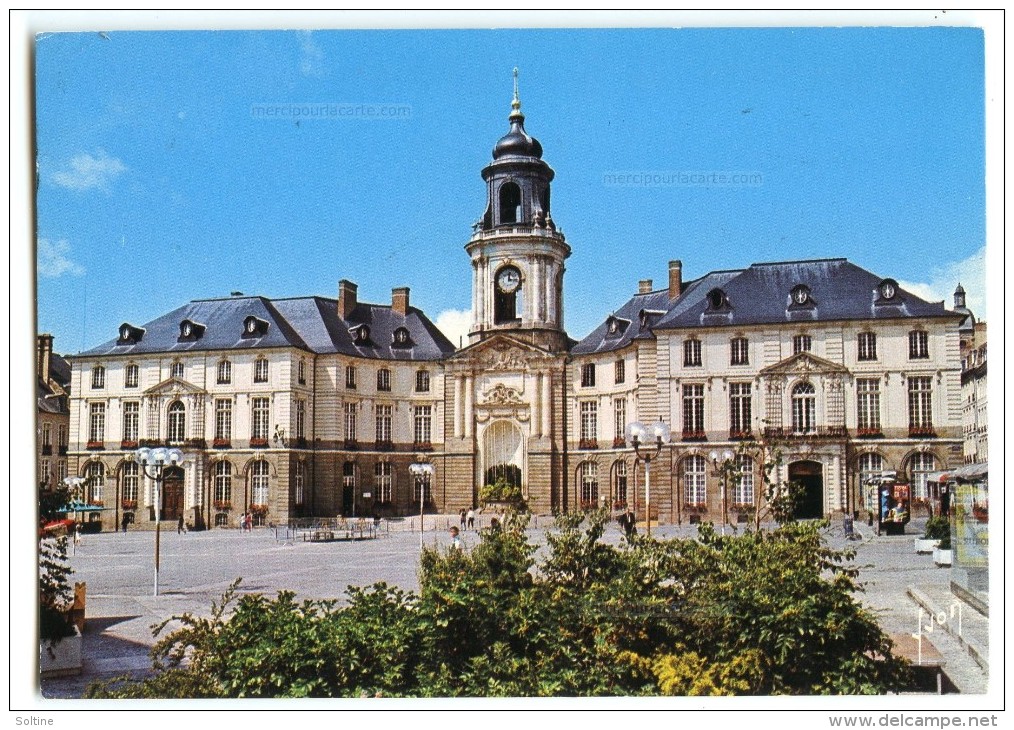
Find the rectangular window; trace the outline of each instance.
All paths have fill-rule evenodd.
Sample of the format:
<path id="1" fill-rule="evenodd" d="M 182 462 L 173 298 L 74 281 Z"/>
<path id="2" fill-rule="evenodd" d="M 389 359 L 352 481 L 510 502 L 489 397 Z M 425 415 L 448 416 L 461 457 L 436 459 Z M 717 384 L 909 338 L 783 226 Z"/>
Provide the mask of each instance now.
<path id="1" fill-rule="evenodd" d="M 429 444 L 431 440 L 432 410 L 432 406 L 427 405 L 425 406 L 416 406 L 414 410 L 414 442 L 417 444 Z"/>
<path id="2" fill-rule="evenodd" d="M 89 443 L 100 443 L 104 441 L 105 411 L 105 403 L 97 402 L 92 402 L 90 406 L 89 433 Z"/>
<path id="3" fill-rule="evenodd" d="M 345 369 L 345 385 L 346 389 L 356 389 L 357 385 L 357 375 L 355 366 L 351 365 L 347 365 Z"/>
<path id="4" fill-rule="evenodd" d="M 911 430 L 928 430 L 932 428 L 932 408 L 931 377 L 910 377 L 908 381 L 909 387 L 909 421 Z"/>
<path id="5" fill-rule="evenodd" d="M 623 443 L 625 436 L 625 431 L 627 422 L 626 409 L 626 398 L 619 398 L 614 401 L 614 445 Z"/>
<path id="6" fill-rule="evenodd" d="M 379 444 L 390 444 L 392 440 L 392 421 L 393 405 L 376 405 L 376 442 Z"/>
<path id="7" fill-rule="evenodd" d="M 615 474 L 616 487 L 615 492 L 615 498 L 617 502 L 624 504 L 627 502 L 628 483 L 627 466 L 625 462 L 620 461 L 616 463 Z"/>
<path id="8" fill-rule="evenodd" d="M 683 398 L 683 438 L 702 438 L 704 434 L 704 384 L 684 384 L 682 388 Z"/>
<path id="9" fill-rule="evenodd" d="M 57 461 L 57 484 L 62 485 L 65 479 L 68 475 L 67 466 L 66 460 L 61 459 Z"/>
<path id="10" fill-rule="evenodd" d="M 42 424 L 42 445 L 45 449 L 52 446 L 51 435 L 51 424 L 47 422 Z"/>
<path id="11" fill-rule="evenodd" d="M 174 378 L 178 378 L 183 379 L 185 371 L 184 368 L 184 363 L 180 361 L 174 361 L 171 365 L 170 376 Z"/>
<path id="12" fill-rule="evenodd" d="M 732 491 L 732 495 L 733 503 L 737 505 L 753 505 L 754 501 L 754 461 L 750 456 L 744 455 L 740 455 L 736 457 L 736 464 L 735 481 Z"/>
<path id="13" fill-rule="evenodd" d="M 585 401 L 580 403 L 580 438 L 582 443 L 589 444 L 596 441 L 597 437 L 597 403 L 593 401 Z"/>
<path id="14" fill-rule="evenodd" d="M 131 509 L 137 507 L 139 480 L 138 464 L 128 463 L 124 465 L 122 478 L 123 482 L 121 498 L 125 509 Z M 131 503 L 134 507 L 130 507 Z"/>
<path id="15" fill-rule="evenodd" d="M 928 345 L 928 332 L 920 330 L 914 330 L 909 333 L 909 359 L 925 359 L 929 358 Z"/>
<path id="16" fill-rule="evenodd" d="M 91 387 L 94 389 L 103 389 L 105 380 L 105 368 L 98 365 L 92 369 L 92 380 Z"/>
<path id="17" fill-rule="evenodd" d="M 216 399 L 215 404 L 215 440 L 227 442 L 231 440 L 232 426 L 232 406 L 233 404 L 231 399 Z"/>
<path id="18" fill-rule="evenodd" d="M 50 459 L 41 459 L 41 465 L 40 482 L 45 485 L 45 489 L 49 489 L 51 486 L 51 463 Z"/>
<path id="19" fill-rule="evenodd" d="M 219 361 L 217 372 L 217 384 L 231 384 L 231 364 L 228 360 Z"/>
<path id="20" fill-rule="evenodd" d="M 375 478 L 377 497 L 380 503 L 391 503 L 393 498 L 392 467 L 390 462 L 378 462 L 375 466 Z"/>
<path id="21" fill-rule="evenodd" d="M 811 336 L 803 334 L 804 335 L 796 335 L 793 339 L 793 354 L 798 354 L 802 352 L 810 352 L 812 347 L 812 341 Z"/>
<path id="22" fill-rule="evenodd" d="M 701 355 L 701 344 L 700 340 L 694 339 L 684 340 L 683 346 L 684 350 L 684 367 L 694 367 L 701 366 L 702 362 Z"/>
<path id="23" fill-rule="evenodd" d="M 706 503 L 706 463 L 703 456 L 693 455 L 685 458 L 683 479 L 684 483 L 684 498 L 687 506 L 703 507 Z"/>
<path id="24" fill-rule="evenodd" d="M 416 392 L 430 392 L 430 375 L 428 371 L 424 370 L 421 370 L 416 372 Z"/>
<path id="25" fill-rule="evenodd" d="M 135 364 L 127 364 L 125 372 L 125 387 L 130 388 L 138 387 L 139 381 L 139 367 Z"/>
<path id="26" fill-rule="evenodd" d="M 586 364 L 581 367 L 581 387 L 595 387 L 595 364 Z"/>
<path id="27" fill-rule="evenodd" d="M 858 361 L 875 361 L 877 358 L 877 338 L 875 333 L 871 332 L 863 332 L 858 335 Z"/>
<path id="28" fill-rule="evenodd" d="M 296 438 L 299 440 L 305 440 L 306 400 L 300 399 L 296 401 Z"/>
<path id="29" fill-rule="evenodd" d="M 344 437 L 346 442 L 355 442 L 357 439 L 357 403 L 344 403 Z"/>
<path id="30" fill-rule="evenodd" d="M 137 402 L 124 402 L 123 407 L 123 441 L 128 442 L 136 442 L 139 437 L 139 422 L 140 404 Z"/>
<path id="31" fill-rule="evenodd" d="M 267 358 L 259 358 L 255 361 L 254 382 L 257 383 L 264 383 L 268 382 L 268 372 L 269 364 Z"/>
<path id="32" fill-rule="evenodd" d="M 386 392 L 391 390 L 391 374 L 389 369 L 380 369 L 377 373 L 377 390 L 379 391 Z"/>
<path id="33" fill-rule="evenodd" d="M 621 359 L 615 362 L 615 371 L 614 384 L 621 384 L 625 382 L 625 360 Z"/>
<path id="34" fill-rule="evenodd" d="M 58 427 L 58 446 L 63 449 L 67 448 L 68 442 L 68 433 L 66 425 L 60 424 Z"/>
<path id="35" fill-rule="evenodd" d="M 752 416 L 751 383 L 730 383 L 729 387 L 730 399 L 730 428 L 732 436 L 742 437 L 748 435 L 752 428 Z"/>
<path id="36" fill-rule="evenodd" d="M 745 365 L 749 363 L 748 352 L 748 338 L 735 338 L 730 341 L 730 365 Z"/>
<path id="37" fill-rule="evenodd" d="M 867 435 L 880 432 L 881 428 L 880 413 L 880 379 L 857 379 L 857 425 L 860 435 Z"/>
<path id="38" fill-rule="evenodd" d="M 297 371 L 297 379 L 299 384 L 304 385 L 306 384 L 306 365 L 305 360 L 300 360 L 298 364 Z"/>
<path id="39" fill-rule="evenodd" d="M 269 425 L 270 419 L 269 398 L 254 398 L 252 401 L 252 414 L 253 418 L 252 422 L 251 439 L 266 440 L 269 438 Z"/>

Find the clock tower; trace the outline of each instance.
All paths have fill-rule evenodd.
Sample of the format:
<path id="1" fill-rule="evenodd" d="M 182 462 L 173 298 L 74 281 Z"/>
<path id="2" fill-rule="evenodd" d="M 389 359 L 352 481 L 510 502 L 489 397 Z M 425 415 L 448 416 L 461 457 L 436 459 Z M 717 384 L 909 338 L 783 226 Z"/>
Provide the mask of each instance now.
<path id="1" fill-rule="evenodd" d="M 515 68 L 510 131 L 495 144 L 492 162 L 481 171 L 487 190 L 487 206 L 481 219 L 475 223 L 473 235 L 465 248 L 471 258 L 473 269 L 472 326 L 469 333 L 469 344 L 476 344 L 498 333 L 508 332 L 514 337 L 554 353 L 567 350 L 567 338 L 563 328 L 562 292 L 565 259 L 570 255 L 570 248 L 551 216 L 550 185 L 555 173 L 542 158 L 542 145 L 525 131 L 517 84 L 517 72 Z"/>

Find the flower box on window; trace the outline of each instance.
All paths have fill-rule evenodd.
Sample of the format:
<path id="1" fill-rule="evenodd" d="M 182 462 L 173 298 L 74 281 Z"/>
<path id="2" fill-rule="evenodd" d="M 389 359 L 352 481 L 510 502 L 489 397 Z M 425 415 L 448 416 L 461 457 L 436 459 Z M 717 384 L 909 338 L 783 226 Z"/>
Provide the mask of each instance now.
<path id="1" fill-rule="evenodd" d="M 306 448 L 308 443 L 306 437 L 298 437 L 295 442 L 296 448 Z"/>
<path id="2" fill-rule="evenodd" d="M 89 501 L 88 506 L 95 507 L 104 507 L 104 502 L 101 500 L 93 500 Z"/>
<path id="3" fill-rule="evenodd" d="M 594 501 L 582 501 L 580 504 L 580 509 L 583 511 L 590 511 L 594 510 L 598 508 L 598 504 Z"/>
<path id="4" fill-rule="evenodd" d="M 750 440 L 754 437 L 750 430 L 731 430 L 729 436 L 730 440 L 737 440 L 741 441 L 746 440 Z"/>
<path id="5" fill-rule="evenodd" d="M 230 439 L 214 439 L 212 443 L 213 448 L 220 449 L 224 449 L 231 448 L 231 443 Z"/>
<path id="6" fill-rule="evenodd" d="M 597 439 L 581 439 L 579 442 L 579 449 L 597 449 L 598 447 Z"/>
<path id="7" fill-rule="evenodd" d="M 121 449 L 126 450 L 132 450 L 138 448 L 138 442 L 135 440 L 123 440 L 120 445 Z"/>
<path id="8" fill-rule="evenodd" d="M 156 448 L 164 445 L 163 442 L 157 439 L 142 439 L 138 442 L 140 447 L 151 448 Z"/>
<path id="9" fill-rule="evenodd" d="M 86 447 L 89 450 L 104 450 L 104 443 L 101 441 L 88 441 Z"/>
<path id="10" fill-rule="evenodd" d="M 347 450 L 358 450 L 358 443 L 356 439 L 345 439 L 344 444 L 344 448 Z"/>
<path id="11" fill-rule="evenodd" d="M 624 436 L 616 436 L 613 440 L 613 448 L 622 448 L 626 446 L 626 442 Z"/>
<path id="12" fill-rule="evenodd" d="M 432 451 L 433 449 L 432 443 L 427 441 L 428 442 L 416 442 L 413 444 L 413 448 L 415 451 L 424 452 Z"/>
<path id="13" fill-rule="evenodd" d="M 266 448 L 268 445 L 268 438 L 252 438 L 250 441 L 250 446 L 253 448 Z"/>
<path id="14" fill-rule="evenodd" d="M 206 440 L 202 438 L 185 439 L 184 446 L 197 449 L 202 449 L 206 448 Z"/>
<path id="15" fill-rule="evenodd" d="M 883 438 L 884 436 L 880 428 L 858 428 L 856 434 L 858 438 Z"/>
<path id="16" fill-rule="evenodd" d="M 250 511 L 253 515 L 258 516 L 263 516 L 267 514 L 268 510 L 268 506 L 261 504 L 251 504 L 250 507 Z"/>
<path id="17" fill-rule="evenodd" d="M 692 431 L 684 430 L 682 433 L 682 441 L 706 441 L 707 437 L 705 431 Z"/>
<path id="18" fill-rule="evenodd" d="M 121 501 L 121 508 L 125 510 L 133 510 L 137 508 L 137 500 L 129 500 L 125 499 Z"/>
<path id="19" fill-rule="evenodd" d="M 232 506 L 230 501 L 222 500 L 217 500 L 213 502 L 214 508 L 218 511 L 226 511 L 231 510 Z"/>
<path id="20" fill-rule="evenodd" d="M 625 510 L 627 507 L 627 502 L 622 500 L 616 500 L 613 504 L 613 510 Z"/>
<path id="21" fill-rule="evenodd" d="M 684 510 L 689 513 L 699 513 L 707 511 L 707 507 L 706 503 L 688 503 L 684 505 Z"/>
<path id="22" fill-rule="evenodd" d="M 925 427 L 909 427 L 909 436 L 913 438 L 935 438 L 936 434 L 934 428 L 930 425 Z"/>
<path id="23" fill-rule="evenodd" d="M 384 441 L 379 441 L 375 442 L 375 450 L 380 451 L 394 451 L 394 446 L 392 442 L 388 440 Z"/>

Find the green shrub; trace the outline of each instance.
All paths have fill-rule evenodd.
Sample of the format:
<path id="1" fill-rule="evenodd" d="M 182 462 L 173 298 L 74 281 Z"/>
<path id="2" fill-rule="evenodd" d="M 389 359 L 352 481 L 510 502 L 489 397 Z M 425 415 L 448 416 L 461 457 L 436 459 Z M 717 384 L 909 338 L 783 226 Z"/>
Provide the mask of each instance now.
<path id="1" fill-rule="evenodd" d="M 948 518 L 944 516 L 936 516 L 928 519 L 925 526 L 924 539 L 933 540 L 941 540 L 945 538 L 949 540 L 950 534 L 950 526 Z"/>

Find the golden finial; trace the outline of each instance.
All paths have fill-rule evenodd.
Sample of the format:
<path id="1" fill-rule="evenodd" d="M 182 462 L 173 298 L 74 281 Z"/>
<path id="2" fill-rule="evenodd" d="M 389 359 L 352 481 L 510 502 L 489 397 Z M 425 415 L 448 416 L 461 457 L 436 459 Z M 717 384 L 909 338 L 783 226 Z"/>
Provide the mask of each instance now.
<path id="1" fill-rule="evenodd" d="M 515 111 L 519 111 L 521 105 L 519 97 L 518 82 L 518 69 L 516 66 L 513 70 L 514 90 L 514 94 L 512 104 L 512 109 Z"/>

